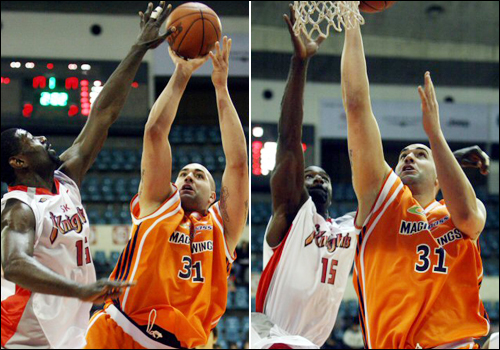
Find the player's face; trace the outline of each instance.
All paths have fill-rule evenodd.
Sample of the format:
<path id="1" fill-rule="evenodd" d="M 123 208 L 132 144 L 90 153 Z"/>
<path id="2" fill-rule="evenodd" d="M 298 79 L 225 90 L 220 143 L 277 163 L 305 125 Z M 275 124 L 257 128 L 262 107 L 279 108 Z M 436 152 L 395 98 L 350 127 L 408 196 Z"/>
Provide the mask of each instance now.
<path id="1" fill-rule="evenodd" d="M 429 188 L 434 188 L 436 186 L 437 174 L 431 149 L 425 145 L 419 144 L 415 144 L 407 147 L 401 151 L 396 169 L 396 173 L 402 180 L 403 184 L 410 186 L 416 184 L 423 184 L 429 186 Z"/>
<path id="2" fill-rule="evenodd" d="M 215 200 L 216 196 L 212 177 L 206 168 L 199 164 L 189 164 L 180 171 L 175 184 L 179 190 L 183 208 L 187 211 L 205 211 Z"/>
<path id="3" fill-rule="evenodd" d="M 305 185 L 311 197 L 316 204 L 330 206 L 332 197 L 332 189 L 331 180 L 329 176 L 322 168 L 315 166 L 311 166 L 306 169 L 304 174 L 305 178 Z"/>
<path id="4" fill-rule="evenodd" d="M 22 143 L 23 155 L 26 156 L 28 164 L 36 173 L 43 173 L 47 171 L 52 172 L 59 167 L 62 163 L 56 151 L 51 148 L 51 145 L 45 136 L 34 136 L 25 130 L 19 129 L 17 133 L 20 141 Z"/>

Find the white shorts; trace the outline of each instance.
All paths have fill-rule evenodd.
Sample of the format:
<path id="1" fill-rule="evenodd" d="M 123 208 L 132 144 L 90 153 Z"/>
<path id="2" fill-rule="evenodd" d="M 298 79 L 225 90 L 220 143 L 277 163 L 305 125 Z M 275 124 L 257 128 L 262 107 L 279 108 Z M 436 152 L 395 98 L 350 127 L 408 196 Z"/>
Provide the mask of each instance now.
<path id="1" fill-rule="evenodd" d="M 251 318 L 251 349 L 269 349 L 275 344 L 284 344 L 293 349 L 319 349 L 321 348 L 304 337 L 296 335 L 291 335 L 270 321 L 267 316 L 261 313 L 252 313 Z"/>

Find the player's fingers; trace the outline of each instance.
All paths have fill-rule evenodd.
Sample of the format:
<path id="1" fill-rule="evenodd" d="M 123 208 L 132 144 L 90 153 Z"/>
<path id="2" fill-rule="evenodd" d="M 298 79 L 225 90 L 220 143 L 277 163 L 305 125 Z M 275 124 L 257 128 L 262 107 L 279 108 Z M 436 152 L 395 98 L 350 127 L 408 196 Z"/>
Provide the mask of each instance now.
<path id="1" fill-rule="evenodd" d="M 173 33 L 176 32 L 176 27 L 170 27 L 165 34 L 161 35 L 161 39 L 165 40 L 165 39 Z"/>
<path id="2" fill-rule="evenodd" d="M 144 14 L 144 18 L 146 24 L 149 20 L 153 10 L 153 3 L 150 2 L 148 5 L 146 12 Z"/>
<path id="3" fill-rule="evenodd" d="M 172 10 L 172 5 L 170 4 L 166 7 L 166 9 L 164 5 L 163 8 L 164 9 L 162 13 L 158 19 L 157 21 L 158 25 L 162 25 L 166 19 L 167 19 L 170 14 Z M 164 4 L 166 3 L 164 2 L 163 2 Z"/>
<path id="4" fill-rule="evenodd" d="M 434 86 L 430 72 L 428 72 L 428 75 L 430 87 L 430 92 L 432 100 L 433 101 L 437 101 L 436 96 L 435 88 Z"/>
<path id="5" fill-rule="evenodd" d="M 295 35 L 294 31 L 293 30 L 293 26 L 288 15 L 284 14 L 286 15 L 283 15 L 284 20 L 286 23 L 289 31 L 291 35 Z"/>
<path id="6" fill-rule="evenodd" d="M 218 59 L 221 56 L 220 43 L 218 40 L 215 45 L 216 51 L 216 55 Z"/>
<path id="7" fill-rule="evenodd" d="M 421 87 L 423 86 L 419 86 L 418 89 L 419 94 L 422 102 L 422 106 L 427 106 L 427 98 L 423 88 Z"/>
<path id="8" fill-rule="evenodd" d="M 115 281 L 107 281 L 104 283 L 104 287 L 109 289 L 116 288 L 125 288 L 135 286 L 136 284 L 135 282 L 131 282 Z"/>
<path id="9" fill-rule="evenodd" d="M 231 51 L 232 45 L 232 39 L 229 39 L 228 42 L 228 46 L 227 57 L 226 62 L 229 63 L 229 59 Z"/>
<path id="10" fill-rule="evenodd" d="M 292 4 L 289 4 L 290 13 L 290 17 L 292 26 L 293 27 L 294 23 L 295 25 L 296 19 L 295 11 Z"/>
<path id="11" fill-rule="evenodd" d="M 425 73 L 425 79 L 424 77 L 425 83 L 425 88 L 424 90 L 427 98 L 429 99 L 430 97 L 430 91 L 431 87 L 430 80 L 430 73 L 428 72 Z"/>
<path id="12" fill-rule="evenodd" d="M 227 36 L 224 36 L 223 41 L 223 46 L 222 59 L 225 61 L 227 61 L 228 45 L 228 40 Z"/>
<path id="13" fill-rule="evenodd" d="M 326 36 L 322 34 L 315 40 L 315 41 L 318 46 L 318 48 L 321 44 L 326 38 Z"/>

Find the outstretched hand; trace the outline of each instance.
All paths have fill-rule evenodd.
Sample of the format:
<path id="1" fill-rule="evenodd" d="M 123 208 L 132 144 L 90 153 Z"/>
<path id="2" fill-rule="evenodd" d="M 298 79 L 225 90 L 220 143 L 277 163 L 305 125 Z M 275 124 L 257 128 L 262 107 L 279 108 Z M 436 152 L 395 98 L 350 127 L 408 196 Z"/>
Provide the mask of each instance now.
<path id="1" fill-rule="evenodd" d="M 455 151 L 454 154 L 457 160 L 463 168 L 475 168 L 479 169 L 482 175 L 488 175 L 490 166 L 490 158 L 478 145 L 469 147 Z"/>
<path id="2" fill-rule="evenodd" d="M 136 285 L 136 283 L 125 282 L 121 281 L 115 281 L 102 279 L 92 284 L 84 285 L 79 288 L 77 297 L 81 300 L 86 302 L 90 302 L 94 304 L 100 304 L 104 303 L 107 299 L 115 299 L 119 298 L 126 288 L 132 287 Z"/>
<path id="3" fill-rule="evenodd" d="M 441 130 L 439 112 L 439 105 L 437 100 L 436 95 L 435 89 L 431 77 L 430 72 L 426 72 L 424 77 L 425 81 L 425 85 L 423 89 L 422 85 L 418 87 L 418 92 L 419 92 L 422 104 L 421 105 L 423 116 L 423 124 L 424 130 L 429 137 L 432 136 L 437 135 Z"/>
<path id="4" fill-rule="evenodd" d="M 212 81 L 215 88 L 223 88 L 227 87 L 228 76 L 229 68 L 229 60 L 232 44 L 232 40 L 227 38 L 227 36 L 224 36 L 222 46 L 222 51 L 220 48 L 220 43 L 216 41 L 216 53 L 210 52 L 209 55 L 212 60 L 213 66 Z"/>
<path id="5" fill-rule="evenodd" d="M 200 68 L 204 64 L 208 61 L 209 57 L 208 55 L 199 58 L 191 59 L 186 59 L 179 56 L 169 47 L 169 54 L 177 69 L 181 69 L 186 73 L 190 75 Z"/>
<path id="6" fill-rule="evenodd" d="M 176 31 L 175 27 L 168 28 L 166 33 L 162 34 L 159 33 L 162 26 L 172 10 L 172 6 L 170 5 L 166 6 L 165 1 L 161 1 L 159 6 L 155 9 L 153 7 L 153 3 L 149 3 L 145 13 L 139 12 L 141 20 L 140 24 L 141 32 L 137 40 L 137 45 L 144 46 L 148 49 L 153 49 L 161 45 L 167 37 Z"/>
<path id="7" fill-rule="evenodd" d="M 288 27 L 292 40 L 296 57 L 305 60 L 315 55 L 318 51 L 321 44 L 326 38 L 322 33 L 315 41 L 309 40 L 302 32 L 298 37 L 295 33 L 293 29 L 296 20 L 295 16 L 295 12 L 292 5 L 290 3 L 290 18 L 287 14 L 283 15 L 285 21 Z"/>

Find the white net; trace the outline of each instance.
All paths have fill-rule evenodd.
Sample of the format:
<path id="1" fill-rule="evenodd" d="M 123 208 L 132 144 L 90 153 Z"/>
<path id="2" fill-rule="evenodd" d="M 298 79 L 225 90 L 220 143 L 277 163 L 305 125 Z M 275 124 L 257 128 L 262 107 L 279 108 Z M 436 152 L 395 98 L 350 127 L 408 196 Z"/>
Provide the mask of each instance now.
<path id="1" fill-rule="evenodd" d="M 293 28 L 296 35 L 304 34 L 310 40 L 315 40 L 321 35 L 328 37 L 331 26 L 337 31 L 340 32 L 344 29 L 349 29 L 358 24 L 364 24 L 364 20 L 359 11 L 359 1 L 295 1 L 293 6 L 296 21 Z"/>

